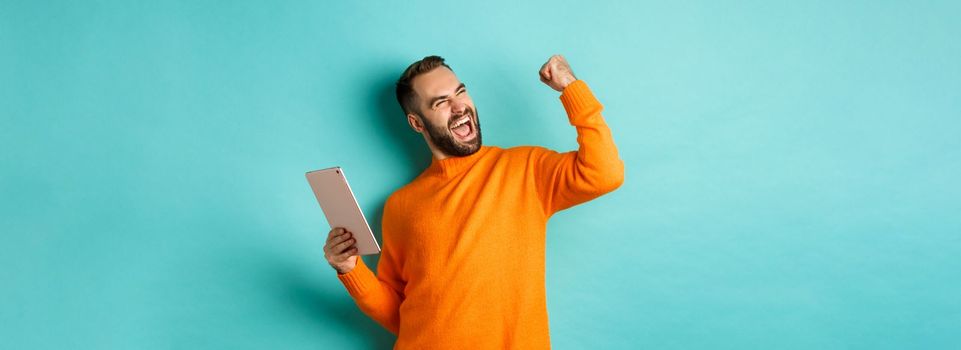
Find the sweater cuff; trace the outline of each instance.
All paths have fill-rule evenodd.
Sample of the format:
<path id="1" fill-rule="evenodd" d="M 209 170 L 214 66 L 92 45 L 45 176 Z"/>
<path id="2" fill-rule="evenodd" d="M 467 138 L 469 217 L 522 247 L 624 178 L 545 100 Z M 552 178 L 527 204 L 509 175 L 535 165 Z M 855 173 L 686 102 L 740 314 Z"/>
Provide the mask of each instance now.
<path id="1" fill-rule="evenodd" d="M 359 256 L 357 256 L 358 261 L 354 269 L 345 274 L 337 274 L 338 278 L 346 288 L 349 293 L 353 296 L 360 296 L 365 294 L 371 287 L 375 283 L 379 283 L 376 277 L 363 261 L 363 259 Z"/>
<path id="2" fill-rule="evenodd" d="M 593 94 L 584 81 L 580 80 L 576 80 L 563 89 L 560 99 L 573 125 L 578 119 L 584 118 L 601 111 L 603 107 Z"/>

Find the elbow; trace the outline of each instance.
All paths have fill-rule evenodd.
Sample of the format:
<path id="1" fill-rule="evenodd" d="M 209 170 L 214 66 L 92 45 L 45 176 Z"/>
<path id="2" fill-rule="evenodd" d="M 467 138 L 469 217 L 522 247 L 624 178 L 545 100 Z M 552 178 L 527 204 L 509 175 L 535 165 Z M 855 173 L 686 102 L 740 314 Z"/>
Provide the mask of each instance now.
<path id="1" fill-rule="evenodd" d="M 582 189 L 585 194 L 590 194 L 594 197 L 609 193 L 619 188 L 624 183 L 624 166 L 622 160 L 618 159 L 603 167 L 597 168 L 590 172 L 584 174 L 583 178 L 585 186 Z"/>
<path id="2" fill-rule="evenodd" d="M 382 307 L 378 308 L 366 307 L 368 308 L 361 307 L 361 310 L 369 317 L 388 331 L 395 335 L 397 335 L 399 331 L 399 310 L 394 310 Z"/>
<path id="3" fill-rule="evenodd" d="M 622 161 L 618 159 L 614 164 L 603 173 L 602 179 L 598 181 L 598 186 L 602 193 L 607 193 L 612 192 L 620 187 L 624 181 L 624 165 Z"/>

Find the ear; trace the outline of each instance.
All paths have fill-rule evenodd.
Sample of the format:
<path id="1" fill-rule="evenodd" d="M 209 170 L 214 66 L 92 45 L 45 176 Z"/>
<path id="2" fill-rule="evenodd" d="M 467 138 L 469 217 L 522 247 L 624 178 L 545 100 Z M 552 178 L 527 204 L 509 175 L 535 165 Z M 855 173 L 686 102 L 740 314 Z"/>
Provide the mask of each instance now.
<path id="1" fill-rule="evenodd" d="M 424 127 L 422 122 L 420 119 L 420 117 L 412 113 L 408 113 L 407 116 L 407 120 L 412 129 L 418 133 L 423 133 L 424 131 Z"/>

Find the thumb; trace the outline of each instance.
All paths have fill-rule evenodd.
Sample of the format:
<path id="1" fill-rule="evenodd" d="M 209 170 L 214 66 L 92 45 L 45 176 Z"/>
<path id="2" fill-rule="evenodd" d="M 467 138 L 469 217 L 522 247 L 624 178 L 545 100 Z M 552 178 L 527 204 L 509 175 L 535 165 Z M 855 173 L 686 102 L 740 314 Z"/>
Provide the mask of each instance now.
<path id="1" fill-rule="evenodd" d="M 551 71 L 550 62 L 548 62 L 543 65 L 542 66 L 539 72 L 542 81 L 546 80 L 550 80 L 552 76 Z"/>

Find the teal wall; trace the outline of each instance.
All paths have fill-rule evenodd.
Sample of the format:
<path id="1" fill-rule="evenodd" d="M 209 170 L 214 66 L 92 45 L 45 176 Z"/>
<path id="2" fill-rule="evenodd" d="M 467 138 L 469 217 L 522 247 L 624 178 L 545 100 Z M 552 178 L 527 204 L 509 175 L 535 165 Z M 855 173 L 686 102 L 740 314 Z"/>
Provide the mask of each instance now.
<path id="1" fill-rule="evenodd" d="M 304 179 L 304 171 L 337 165 L 345 167 L 362 206 L 377 226 L 385 197 L 416 175 L 430 160 L 424 144 L 406 126 L 393 98 L 391 84 L 408 63 L 429 54 L 442 54 L 472 90 L 489 146 L 541 145 L 562 151 L 576 148 L 575 135 L 554 92 L 539 82 L 536 69 L 552 54 L 561 52 L 601 99 L 627 169 L 625 185 L 611 195 L 556 215 L 549 226 L 546 281 L 553 345 L 559 349 L 849 349 L 961 348 L 961 49 L 961 2 L 820 1 L 795 3 L 690 1 L 678 3 L 481 1 L 455 5 L 449 2 L 256 1 L 1 1 L 0 10 L 0 349 L 373 349 L 390 347 L 394 338 L 358 311 L 321 256 L 327 225 Z"/>

